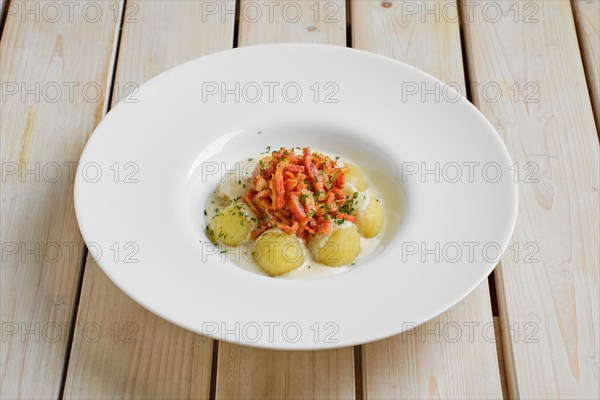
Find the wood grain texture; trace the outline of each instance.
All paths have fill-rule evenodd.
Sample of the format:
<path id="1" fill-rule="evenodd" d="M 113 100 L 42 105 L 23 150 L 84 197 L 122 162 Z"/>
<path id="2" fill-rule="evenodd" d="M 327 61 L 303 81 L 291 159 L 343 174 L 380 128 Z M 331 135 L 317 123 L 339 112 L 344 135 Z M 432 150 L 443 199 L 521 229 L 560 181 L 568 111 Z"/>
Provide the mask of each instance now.
<path id="1" fill-rule="evenodd" d="M 74 170 L 86 140 L 100 119 L 107 99 L 106 92 L 118 23 L 113 17 L 108 3 L 96 3 L 105 16 L 92 23 L 78 15 L 70 21 L 64 15 L 60 21 L 53 21 L 36 13 L 25 16 L 17 12 L 7 16 L 0 46 L 0 78 L 2 82 L 2 103 L 0 115 L 2 174 L 1 195 L 1 219 L 2 265 L 0 271 L 2 336 L 0 373 L 2 398 L 56 398 L 59 394 L 69 338 L 69 330 L 81 272 L 80 258 L 84 248 L 73 210 L 73 184 Z M 92 89 L 87 98 L 81 89 L 86 85 Z M 83 8 L 88 2 L 79 2 Z"/>
<path id="2" fill-rule="evenodd" d="M 103 272 L 95 262 L 89 261 L 86 267 L 75 336 L 68 368 L 64 395 L 65 399 L 121 399 L 144 398 L 160 399 L 209 398 L 213 340 L 177 327 L 144 309 L 118 289 Z"/>
<path id="3" fill-rule="evenodd" d="M 259 1 L 251 0 L 241 0 L 240 7 L 239 32 L 238 42 L 240 46 L 274 43 L 304 42 L 309 43 L 323 43 L 344 46 L 346 45 L 346 21 L 345 2 L 341 0 L 330 0 L 300 1 L 286 0 L 271 2 L 264 0 Z"/>
<path id="4" fill-rule="evenodd" d="M 105 275 L 94 262 L 87 262 L 77 320 L 80 326 L 75 332 L 64 397 L 76 399 L 88 398 L 92 399 L 157 398 L 173 399 L 190 398 L 209 398 L 213 341 L 175 326 L 145 310 L 119 290 Z M 231 47 L 233 40 L 234 14 L 224 14 L 225 7 L 229 10 L 235 10 L 235 1 L 220 2 L 224 8 L 215 14 L 208 13 L 204 2 L 194 1 L 129 1 L 126 11 L 115 80 L 115 91 L 124 90 L 128 84 L 138 85 L 167 69 L 194 58 Z M 94 324 L 101 328 L 103 335 L 99 341 L 94 340 Z"/>
<path id="5" fill-rule="evenodd" d="M 592 101 L 597 128 L 600 127 L 600 1 L 596 0 L 572 0 L 573 8 L 578 34 L 580 46 L 586 72 L 587 81 Z"/>
<path id="6" fill-rule="evenodd" d="M 224 342 L 219 342 L 216 395 L 216 399 L 306 399 L 310 398 L 331 399 L 350 399 L 355 397 L 353 348 L 325 351 L 273 351 L 249 348 Z M 266 17 L 254 23 L 240 16 L 239 43 L 245 45 L 290 41 L 324 43 L 345 45 L 345 11 L 343 2 L 335 2 L 340 7 L 333 17 L 337 17 L 338 22 L 324 22 L 322 17 L 318 24 L 314 22 L 312 11 L 307 8 L 315 3 L 311 2 L 295 2 L 302 5 L 303 15 L 302 21 L 294 24 L 285 20 L 281 13 L 276 13 L 272 23 Z M 321 9 L 328 2 L 323 1 L 318 3 Z M 311 30 L 311 25 L 317 29 Z"/>
<path id="7" fill-rule="evenodd" d="M 352 348 L 324 351 L 276 351 L 257 349 L 220 342 L 219 347 L 216 399 L 353 399 L 355 395 L 353 353 Z"/>
<path id="8" fill-rule="evenodd" d="M 472 18 L 464 23 L 470 80 L 479 84 L 473 88 L 473 101 L 494 125 L 504 140 L 514 161 L 524 164 L 530 161 L 529 179 L 520 178 L 520 210 L 513 241 L 522 252 L 516 253 L 513 249 L 506 253 L 495 273 L 498 292 L 510 398 L 599 398 L 599 343 L 598 174 L 598 141 L 570 5 L 567 1 L 516 2 L 522 11 L 527 7 L 528 16 L 515 17 L 509 3 L 495 2 L 503 7 L 498 22 L 485 21 L 481 9 L 471 12 Z M 497 100 L 484 93 L 482 88 L 489 83 L 500 86 L 504 94 Z M 536 92 L 522 90 L 516 99 L 510 89 L 515 83 L 532 85 Z M 480 8 L 492 2 L 480 2 Z"/>
<path id="9" fill-rule="evenodd" d="M 502 394 L 487 279 L 469 296 L 442 315 L 407 333 L 363 346 L 363 369 L 365 397 L 374 399 L 419 398 L 501 398 Z M 448 10 L 427 15 L 426 10 L 435 10 L 431 2 L 427 7 L 422 3 L 403 1 L 352 1 L 352 35 L 354 47 L 388 56 L 422 69 L 455 87 L 465 88 L 456 1 L 436 2 L 438 10 Z"/>

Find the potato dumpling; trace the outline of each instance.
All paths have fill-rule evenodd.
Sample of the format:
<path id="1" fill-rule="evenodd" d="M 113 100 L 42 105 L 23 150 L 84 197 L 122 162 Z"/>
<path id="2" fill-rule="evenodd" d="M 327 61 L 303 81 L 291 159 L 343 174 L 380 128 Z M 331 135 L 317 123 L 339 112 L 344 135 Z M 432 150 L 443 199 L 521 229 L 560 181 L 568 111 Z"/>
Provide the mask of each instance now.
<path id="1" fill-rule="evenodd" d="M 270 229 L 257 238 L 255 243 L 256 247 L 253 253 L 254 260 L 266 273 L 272 276 L 276 276 L 281 275 L 301 266 L 304 263 L 305 255 L 302 243 L 296 236 L 287 234 L 277 229 Z"/>
<path id="2" fill-rule="evenodd" d="M 355 191 L 361 192 L 365 190 L 367 186 L 364 174 L 360 168 L 352 164 L 348 163 L 343 163 L 347 170 L 346 169 L 345 177 L 346 185 L 343 191 L 346 195 L 351 195 Z M 348 186 L 349 183 L 352 186 Z"/>
<path id="3" fill-rule="evenodd" d="M 360 238 L 357 226 L 347 222 L 340 226 L 337 226 L 324 243 L 318 236 L 312 239 L 309 243 L 309 247 L 314 258 L 318 262 L 331 267 L 337 267 L 349 264 L 355 259 L 360 252 Z"/>
<path id="4" fill-rule="evenodd" d="M 377 236 L 382 230 L 384 222 L 384 215 L 382 206 L 374 197 L 368 194 L 359 194 L 356 207 L 357 211 L 356 216 L 356 223 L 361 234 L 366 238 L 371 238 Z"/>
<path id="5" fill-rule="evenodd" d="M 208 235 L 211 240 L 216 243 L 218 242 L 223 243 L 229 246 L 236 246 L 246 239 L 252 227 L 250 219 L 245 211 L 245 206 L 241 203 L 237 203 L 229 206 L 216 214 L 208 226 Z"/>

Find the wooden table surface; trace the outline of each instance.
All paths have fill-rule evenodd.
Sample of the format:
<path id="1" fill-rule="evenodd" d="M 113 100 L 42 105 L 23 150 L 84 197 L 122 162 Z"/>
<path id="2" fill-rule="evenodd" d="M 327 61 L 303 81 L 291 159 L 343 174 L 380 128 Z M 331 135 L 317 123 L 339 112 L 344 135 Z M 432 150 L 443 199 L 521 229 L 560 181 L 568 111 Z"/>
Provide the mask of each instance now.
<path id="1" fill-rule="evenodd" d="M 600 4 L 597 0 L 489 1 L 272 0 L 140 1 L 136 0 L 58 1 L 2 0 L 1 62 L 2 247 L 1 288 L 1 398 L 69 398 L 78 399 L 291 398 L 449 398 L 545 398 L 581 399 L 600 397 L 599 234 L 599 158 L 598 131 L 600 103 Z M 194 58 L 230 48 L 275 42 L 312 42 L 354 47 L 404 61 L 460 88 L 500 132 L 514 161 L 520 188 L 519 217 L 511 244 L 492 276 L 465 299 L 439 317 L 410 332 L 373 343 L 338 350 L 290 352 L 260 350 L 212 340 L 177 327 L 148 312 L 123 294 L 89 257 L 78 228 L 73 207 L 73 172 L 87 139 L 109 108 L 145 81 L 167 69 Z"/>

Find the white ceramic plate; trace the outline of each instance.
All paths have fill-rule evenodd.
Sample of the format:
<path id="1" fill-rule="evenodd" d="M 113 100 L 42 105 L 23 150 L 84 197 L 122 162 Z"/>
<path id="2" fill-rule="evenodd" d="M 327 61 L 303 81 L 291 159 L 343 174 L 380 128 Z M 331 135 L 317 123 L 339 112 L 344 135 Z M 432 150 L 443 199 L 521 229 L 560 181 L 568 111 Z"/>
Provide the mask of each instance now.
<path id="1" fill-rule="evenodd" d="M 516 220 L 517 188 L 509 154 L 491 124 L 466 100 L 434 78 L 408 65 L 366 52 L 331 46 L 296 44 L 247 47 L 199 58 L 159 75 L 113 109 L 97 128 L 83 151 L 75 184 L 76 215 L 85 241 L 102 269 L 123 291 L 146 308 L 181 327 L 219 339 L 266 348 L 289 349 L 319 349 L 355 345 L 394 335 L 436 316 L 466 296 L 489 275 L 508 243 Z M 371 258 L 345 273 L 323 279 L 291 280 L 271 278 L 245 270 L 215 254 L 208 254 L 202 215 L 207 196 L 219 185 L 221 163 L 230 164 L 260 152 L 267 146 L 312 146 L 354 160 L 378 186 L 385 200 L 387 219 L 380 248 Z"/>

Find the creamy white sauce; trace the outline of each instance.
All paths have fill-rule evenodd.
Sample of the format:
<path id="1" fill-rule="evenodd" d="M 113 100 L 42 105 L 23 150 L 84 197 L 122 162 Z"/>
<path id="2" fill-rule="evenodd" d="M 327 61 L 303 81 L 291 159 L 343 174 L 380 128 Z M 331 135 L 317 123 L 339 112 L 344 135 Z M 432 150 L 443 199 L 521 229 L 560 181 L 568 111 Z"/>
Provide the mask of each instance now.
<path id="1" fill-rule="evenodd" d="M 332 228 L 328 233 L 324 234 L 315 235 L 315 240 L 317 241 L 318 245 L 319 248 L 323 248 L 330 237 L 334 231 L 347 228 L 353 225 L 352 223 L 348 221 L 344 221 L 343 223 L 338 225 L 337 223 L 332 224 Z"/>
<path id="2" fill-rule="evenodd" d="M 269 155 L 267 154 L 260 154 L 237 163 L 235 168 L 231 168 L 231 172 L 225 175 L 220 185 L 209 197 L 206 205 L 204 221 L 206 227 L 216 214 L 235 202 L 240 202 L 250 188 L 252 172 L 259 160 Z M 313 260 L 308 249 L 304 247 L 305 262 L 299 267 L 278 277 L 285 279 L 314 279 L 336 275 L 348 271 L 365 259 L 381 244 L 381 234 L 373 238 L 365 238 L 361 236 L 361 247 L 359 255 L 350 265 L 335 267 L 326 266 Z M 249 271 L 268 276 L 254 261 L 252 254 L 255 245 L 248 235 L 247 239 L 238 246 L 230 246 L 220 243 L 218 247 L 222 260 L 232 262 Z M 364 212 L 370 201 L 376 199 L 381 202 L 383 200 L 366 175 L 367 189 L 363 192 L 359 192 L 354 205 L 357 214 Z M 317 236 L 319 247 L 323 247 L 334 230 L 346 228 L 353 223 L 346 221 L 341 225 L 334 224 L 333 229 L 327 234 Z M 248 207 L 244 205 L 244 212 L 251 218 L 257 218 Z M 350 188 L 353 192 L 357 192 L 356 188 L 348 182 L 345 186 Z M 322 151 L 314 150 L 312 151 L 327 155 L 333 159 L 336 158 Z M 343 158 L 336 161 L 340 167 L 344 165 Z M 258 222 L 252 222 L 252 229 L 258 226 Z"/>
<path id="3" fill-rule="evenodd" d="M 250 185 L 250 182 L 245 180 L 241 180 L 239 174 L 232 173 L 225 176 L 223 182 L 219 186 L 216 193 L 216 196 L 223 199 L 228 201 L 232 201 L 235 199 L 242 198 L 246 193 Z"/>

